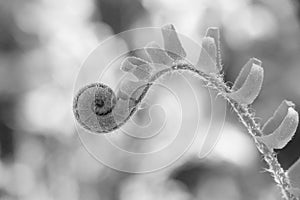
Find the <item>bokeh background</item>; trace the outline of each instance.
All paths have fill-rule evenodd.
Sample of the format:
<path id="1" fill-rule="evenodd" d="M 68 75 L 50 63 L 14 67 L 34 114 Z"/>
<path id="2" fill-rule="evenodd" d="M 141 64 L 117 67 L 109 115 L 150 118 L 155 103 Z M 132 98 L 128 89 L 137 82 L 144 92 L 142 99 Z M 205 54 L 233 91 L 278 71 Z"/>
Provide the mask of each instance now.
<path id="1" fill-rule="evenodd" d="M 0 199 L 11 200 L 20 199 L 29 200 L 75 200 L 79 199 L 96 200 L 125 200 L 172 199 L 185 200 L 189 199 L 224 200 L 280 199 L 280 194 L 269 174 L 264 171 L 266 166 L 250 138 L 232 111 L 228 110 L 226 121 L 222 136 L 211 154 L 204 159 L 198 159 L 193 150 L 175 164 L 156 172 L 138 175 L 115 171 L 103 165 L 90 156 L 81 144 L 75 129 L 72 108 L 73 85 L 82 62 L 99 43 L 108 37 L 126 30 L 139 27 L 156 26 L 173 23 L 178 31 L 197 41 L 201 40 L 208 26 L 218 26 L 221 31 L 221 39 L 222 55 L 226 81 L 233 82 L 239 71 L 249 58 L 256 57 L 262 60 L 265 71 L 263 90 L 254 104 L 259 120 L 264 123 L 284 98 L 300 104 L 300 27 L 300 1 L 284 0 L 155 0 L 29 0 L 0 0 Z M 300 132 L 284 149 L 278 151 L 278 158 L 284 169 L 288 169 L 300 156 Z M 119 47 L 116 43 L 115 51 L 111 50 L 106 53 L 114 55 Z M 130 47 L 131 44 L 121 40 L 122 47 Z M 206 102 L 201 102 L 204 108 Z"/>

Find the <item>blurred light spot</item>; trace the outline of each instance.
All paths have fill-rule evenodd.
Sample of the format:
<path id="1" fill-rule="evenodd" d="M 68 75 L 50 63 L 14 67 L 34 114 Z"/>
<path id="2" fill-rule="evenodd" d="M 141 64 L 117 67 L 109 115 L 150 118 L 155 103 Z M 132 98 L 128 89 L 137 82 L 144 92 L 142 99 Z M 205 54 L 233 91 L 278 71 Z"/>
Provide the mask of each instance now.
<path id="1" fill-rule="evenodd" d="M 211 1 L 212 6 L 214 5 L 220 7 L 224 13 L 224 14 L 228 14 L 237 10 L 241 9 L 249 4 L 249 0 L 219 0 L 215 1 Z"/>
<path id="2" fill-rule="evenodd" d="M 89 187 L 83 188 L 85 189 L 81 188 L 80 192 L 80 196 L 81 198 L 79 199 L 88 200 L 100 200 L 104 199 L 98 190 L 98 188 L 96 187 L 91 187 L 87 186 Z"/>
<path id="3" fill-rule="evenodd" d="M 241 199 L 240 193 L 237 187 L 237 185 L 232 178 L 229 178 L 223 177 L 221 178 L 212 178 L 210 179 L 201 186 L 197 192 L 197 199 L 202 199 L 221 200 L 237 200 Z"/>
<path id="4" fill-rule="evenodd" d="M 74 177 L 75 175 L 77 177 L 79 181 L 87 182 L 100 181 L 100 179 L 105 178 L 106 176 L 104 169 L 104 165 L 101 164 L 89 154 L 86 150 L 81 147 L 74 154 L 71 161 L 72 165 L 72 169 L 74 173 Z"/>
<path id="5" fill-rule="evenodd" d="M 71 101 L 62 91 L 58 89 L 53 85 L 46 85 L 38 88 L 32 91 L 27 94 L 22 102 L 20 102 L 21 116 L 19 119 L 22 125 L 25 130 L 30 131 L 47 134 L 54 133 L 64 133 L 68 135 L 72 133 L 71 131 L 73 128 L 73 121 L 71 115 Z"/>
<path id="6" fill-rule="evenodd" d="M 32 169 L 30 168 L 26 165 L 18 163 L 15 163 L 10 169 L 11 176 L 7 187 L 9 187 L 7 189 L 10 193 L 15 194 L 19 196 L 26 195 L 28 194 L 34 189 L 35 185 L 34 175 Z"/>
<path id="7" fill-rule="evenodd" d="M 210 156 L 208 157 L 215 158 L 220 158 L 237 165 L 243 167 L 251 168 L 255 163 L 258 154 L 253 141 L 247 135 L 236 128 L 232 125 L 228 124 L 224 127 L 221 137 L 217 143 Z"/>
<path id="8" fill-rule="evenodd" d="M 39 170 L 40 169 L 44 166 L 45 162 L 45 150 L 41 143 L 35 138 L 29 137 L 31 138 L 25 139 L 23 139 L 18 148 L 18 156 L 17 156 L 19 161 L 29 166 L 35 170 Z"/>
<path id="9" fill-rule="evenodd" d="M 162 177 L 151 176 L 151 178 L 139 177 L 141 178 L 131 178 L 126 181 L 122 184 L 120 195 L 120 200 L 154 200 L 152 199 L 161 200 L 169 199 L 176 200 L 188 200 L 192 198 L 186 190 L 181 185 L 174 181 L 168 180 L 162 180 Z"/>
<path id="10" fill-rule="evenodd" d="M 53 194 L 55 200 L 77 200 L 78 198 L 78 189 L 79 189 L 76 181 L 72 178 L 68 176 L 61 175 L 57 175 L 57 176 L 52 177 L 53 179 L 51 183 L 52 184 L 50 188 L 51 194 Z"/>
<path id="11" fill-rule="evenodd" d="M 151 14 L 152 21 L 154 26 L 160 26 L 171 23 L 174 24 L 178 32 L 186 33 L 184 34 L 190 36 L 194 38 L 198 38 L 197 27 L 198 29 L 199 18 L 201 18 L 204 12 L 207 7 L 207 0 L 188 0 L 184 1 L 178 0 L 171 1 L 167 0 L 143 0 L 143 4 L 146 8 Z"/>
<path id="12" fill-rule="evenodd" d="M 21 199 L 24 200 L 54 200 L 54 198 L 49 193 L 47 189 L 43 184 L 39 184 L 35 189 L 33 192 L 28 195 L 27 195 L 23 198 Z"/>
<path id="13" fill-rule="evenodd" d="M 5 188 L 8 184 L 10 177 L 11 174 L 9 172 L 6 166 L 0 161 L 0 178 L 1 176 L 0 181 L 0 188 Z"/>
<path id="14" fill-rule="evenodd" d="M 236 47 L 241 48 L 242 45 L 244 49 L 248 47 L 244 45 L 249 45 L 250 42 L 254 40 L 267 38 L 274 37 L 277 33 L 278 29 L 276 21 L 273 15 L 266 9 L 261 6 L 253 6 L 251 7 L 243 7 L 237 10 L 224 18 L 224 25 L 228 33 L 225 35 L 228 42 L 232 47 Z"/>

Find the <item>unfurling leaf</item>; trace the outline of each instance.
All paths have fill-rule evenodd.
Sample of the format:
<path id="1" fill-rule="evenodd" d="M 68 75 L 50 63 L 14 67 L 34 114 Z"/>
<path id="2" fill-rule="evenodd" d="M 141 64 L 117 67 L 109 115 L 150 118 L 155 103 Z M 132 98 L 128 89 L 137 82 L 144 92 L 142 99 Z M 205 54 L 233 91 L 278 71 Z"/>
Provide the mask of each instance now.
<path id="1" fill-rule="evenodd" d="M 233 92 L 229 93 L 228 92 L 228 97 L 240 103 L 241 104 L 245 104 L 247 105 L 253 103 L 253 102 L 257 97 L 261 89 L 263 81 L 263 69 L 261 66 L 254 63 L 254 60 L 250 60 L 244 67 L 240 73 L 235 83 L 233 88 Z M 251 67 L 248 66 L 250 65 Z"/>
<path id="2" fill-rule="evenodd" d="M 129 115 L 131 110 L 129 104 L 129 99 L 125 100 L 121 99 L 117 99 L 119 100 L 117 101 L 115 106 L 112 112 L 116 122 L 119 124 L 123 122 Z"/>
<path id="3" fill-rule="evenodd" d="M 128 99 L 137 99 L 140 95 L 142 91 L 146 85 L 147 84 L 143 81 L 134 81 L 132 80 L 126 79 L 124 80 L 123 80 L 120 86 L 119 93 L 118 91 L 117 97 L 118 97 L 125 100 Z"/>
<path id="4" fill-rule="evenodd" d="M 215 41 L 213 38 L 209 37 L 205 37 L 203 40 L 202 46 L 202 50 L 203 48 L 208 54 L 213 61 L 215 63 L 216 63 L 216 59 L 217 51 Z"/>
<path id="5" fill-rule="evenodd" d="M 186 53 L 182 46 L 175 29 L 173 25 L 171 24 L 167 25 L 166 25 L 161 28 L 164 42 L 164 47 L 170 57 L 176 60 L 179 59 L 186 57 Z"/>
<path id="6" fill-rule="evenodd" d="M 291 140 L 295 133 L 298 125 L 299 119 L 298 113 L 294 110 L 294 104 L 290 102 L 285 100 L 280 105 L 277 109 L 274 114 L 266 123 L 263 127 L 262 131 L 263 131 L 264 135 L 260 137 L 257 137 L 257 139 L 265 144 L 271 149 L 280 149 L 286 146 L 289 141 Z"/>
<path id="7" fill-rule="evenodd" d="M 218 28 L 216 27 L 209 27 L 206 32 L 206 37 L 210 37 L 214 39 L 215 44 L 216 48 L 216 64 L 219 71 L 221 71 L 222 70 L 221 61 L 220 43 L 220 33 Z"/>
<path id="8" fill-rule="evenodd" d="M 244 65 L 235 81 L 233 87 L 232 85 L 232 90 L 235 91 L 240 88 L 241 88 L 243 84 L 247 78 L 247 76 L 248 76 L 253 64 L 255 64 L 261 66 L 261 61 L 255 58 L 252 58 Z"/>
<path id="9" fill-rule="evenodd" d="M 161 48 L 157 43 L 153 42 L 147 44 L 145 48 L 146 52 L 150 58 L 152 62 L 152 63 L 157 64 L 161 64 L 169 66 L 171 66 L 174 60 L 167 54 L 165 50 L 161 49 Z"/>
<path id="10" fill-rule="evenodd" d="M 85 128 L 93 132 L 100 133 L 104 133 L 109 131 L 113 129 L 116 125 L 114 118 L 111 114 L 111 110 L 115 107 L 117 100 L 115 95 L 111 88 L 103 84 L 99 83 L 93 83 L 82 88 L 74 98 L 73 109 L 74 115 L 77 121 Z"/>
<path id="11" fill-rule="evenodd" d="M 127 57 L 123 62 L 121 66 L 121 68 L 123 71 L 130 72 L 134 75 L 140 80 L 145 80 L 151 77 L 153 69 L 153 67 L 146 61 L 136 57 Z"/>
<path id="12" fill-rule="evenodd" d="M 121 70 L 125 71 L 126 72 L 130 71 L 137 67 L 138 66 L 148 63 L 144 60 L 136 57 L 126 57 L 122 63 L 121 66 Z"/>
<path id="13" fill-rule="evenodd" d="M 216 73 L 219 71 L 216 65 L 216 59 L 217 51 L 214 39 L 210 37 L 204 37 L 202 43 L 202 47 L 198 61 L 196 65 L 197 67 L 205 72 L 210 73 Z"/>
<path id="14" fill-rule="evenodd" d="M 284 119 L 286 116 L 288 112 L 288 108 L 292 107 L 293 109 L 295 106 L 295 104 L 294 103 L 290 101 L 284 100 L 278 107 L 274 113 L 271 118 L 269 118 L 262 128 L 262 133 L 263 131 L 264 135 L 268 135 L 272 133 L 277 129 L 280 124 Z"/>

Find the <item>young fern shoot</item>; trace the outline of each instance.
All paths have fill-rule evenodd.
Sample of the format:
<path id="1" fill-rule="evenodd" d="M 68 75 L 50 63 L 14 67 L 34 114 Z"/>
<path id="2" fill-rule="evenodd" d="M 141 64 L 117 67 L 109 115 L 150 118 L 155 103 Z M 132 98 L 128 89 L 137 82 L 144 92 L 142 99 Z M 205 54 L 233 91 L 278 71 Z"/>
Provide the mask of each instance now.
<path id="1" fill-rule="evenodd" d="M 203 80 L 206 86 L 216 91 L 226 100 L 236 113 L 238 117 L 253 138 L 258 149 L 262 154 L 264 159 L 269 166 L 268 170 L 273 176 L 275 181 L 280 188 L 284 199 L 290 200 L 299 199 L 300 195 L 300 161 L 298 160 L 287 172 L 281 168 L 273 149 L 281 149 L 291 140 L 296 131 L 299 119 L 298 114 L 295 110 L 292 102 L 284 100 L 275 112 L 273 116 L 268 120 L 262 128 L 256 123 L 254 113 L 251 105 L 258 95 L 262 87 L 264 71 L 259 60 L 255 58 L 251 58 L 242 69 L 232 87 L 228 86 L 223 79 L 220 52 L 219 31 L 216 27 L 208 29 L 202 43 L 202 47 L 197 64 L 193 65 L 185 59 L 186 53 L 180 41 L 173 25 L 166 25 L 161 28 L 164 44 L 164 48 L 153 42 L 149 43 L 143 50 L 149 58 L 148 61 L 135 57 L 127 57 L 122 63 L 121 69 L 125 72 L 130 73 L 135 76 L 136 80 L 124 80 L 116 94 L 110 87 L 100 83 L 94 83 L 86 86 L 81 89 L 74 98 L 73 107 L 73 111 L 76 119 L 80 125 L 90 131 L 98 134 L 111 132 L 118 129 L 128 121 L 134 114 L 145 98 L 149 90 L 154 83 L 163 76 L 179 71 L 186 71 L 192 73 Z"/>

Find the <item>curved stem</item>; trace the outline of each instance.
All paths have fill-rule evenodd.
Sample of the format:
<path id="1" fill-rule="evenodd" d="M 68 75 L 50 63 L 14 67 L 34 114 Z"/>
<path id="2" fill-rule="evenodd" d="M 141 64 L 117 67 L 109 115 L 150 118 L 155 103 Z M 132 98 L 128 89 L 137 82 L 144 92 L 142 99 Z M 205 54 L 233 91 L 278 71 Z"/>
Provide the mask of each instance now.
<path id="1" fill-rule="evenodd" d="M 248 132 L 253 138 L 257 148 L 263 156 L 264 160 L 268 164 L 269 168 L 268 170 L 281 190 L 283 197 L 287 200 L 299 200 L 295 195 L 290 192 L 290 190 L 292 187 L 287 176 L 285 172 L 278 161 L 275 153 L 264 144 L 256 139 L 257 136 L 262 136 L 263 134 L 261 128 L 255 120 L 255 115 L 253 111 L 251 111 L 247 105 L 242 105 L 227 96 L 227 93 L 232 91 L 223 81 L 223 79 L 215 74 L 207 74 L 197 69 L 192 65 L 184 61 L 176 61 L 171 67 L 160 71 L 153 75 L 150 80 L 145 87 L 141 95 L 136 102 L 136 105 L 130 113 L 127 119 L 129 119 L 135 112 L 138 106 L 146 95 L 149 89 L 158 78 L 169 73 L 177 71 L 187 71 L 193 73 L 203 80 L 206 85 L 210 88 L 218 92 L 230 105 L 233 109 L 244 126 L 247 128 Z"/>

